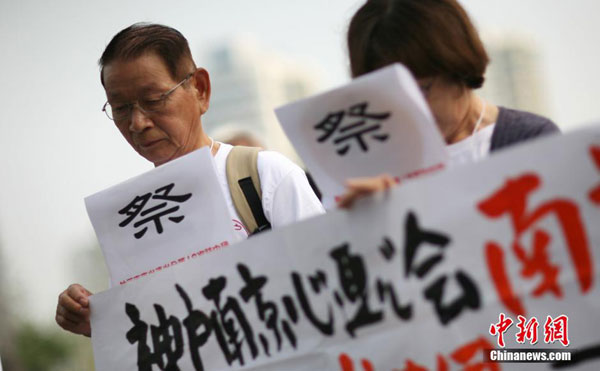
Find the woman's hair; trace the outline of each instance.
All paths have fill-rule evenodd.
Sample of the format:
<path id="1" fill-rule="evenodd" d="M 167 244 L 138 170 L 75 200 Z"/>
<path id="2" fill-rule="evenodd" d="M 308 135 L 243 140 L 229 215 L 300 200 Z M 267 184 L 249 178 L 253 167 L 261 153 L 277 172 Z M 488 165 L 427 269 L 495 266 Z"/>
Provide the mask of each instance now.
<path id="1" fill-rule="evenodd" d="M 485 70 L 489 59 L 481 41 L 465 10 L 454 0 L 368 0 L 353 17 L 349 26 L 347 38 L 352 77 L 356 77 L 396 62 L 402 63 L 418 78 L 441 76 L 461 85 L 474 89 L 481 87 L 483 83 Z"/>

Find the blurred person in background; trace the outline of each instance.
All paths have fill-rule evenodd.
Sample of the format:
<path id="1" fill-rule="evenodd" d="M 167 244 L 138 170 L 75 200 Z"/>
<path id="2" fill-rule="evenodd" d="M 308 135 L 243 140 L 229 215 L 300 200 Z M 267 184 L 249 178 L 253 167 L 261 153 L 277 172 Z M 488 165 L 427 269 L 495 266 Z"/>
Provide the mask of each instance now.
<path id="1" fill-rule="evenodd" d="M 266 149 L 264 143 L 260 140 L 258 135 L 246 129 L 241 125 L 233 123 L 228 123 L 220 126 L 211 132 L 211 136 L 217 141 L 235 146 L 242 146 L 257 147 Z"/>
<path id="2" fill-rule="evenodd" d="M 126 28 L 115 35 L 106 48 L 99 62 L 101 69 L 100 77 L 107 96 L 103 110 L 114 123 L 122 135 L 138 154 L 158 166 L 205 146 L 209 147 L 214 159 L 217 176 L 235 226 L 241 219 L 232 200 L 226 173 L 227 159 L 233 147 L 213 140 L 203 129 L 201 117 L 208 110 L 211 90 L 209 75 L 205 69 L 195 67 L 187 40 L 175 29 L 161 25 L 138 23 Z M 256 162 L 262 197 L 259 207 L 266 218 L 267 228 L 280 226 L 323 213 L 324 209 L 310 187 L 303 170 L 284 156 L 272 151 L 260 151 L 257 157 Z M 90 292 L 79 284 L 72 284 L 59 295 L 55 320 L 62 328 L 73 333 L 91 336 L 89 301 Z M 242 239 L 255 232 L 244 228 L 236 228 L 236 232 Z"/>
<path id="3" fill-rule="evenodd" d="M 497 106 L 479 97 L 474 91 L 483 85 L 485 73 L 489 58 L 475 28 L 466 12 L 456 0 L 368 0 L 355 14 L 350 23 L 347 35 L 347 42 L 352 76 L 357 77 L 394 63 L 401 63 L 409 69 L 415 78 L 432 112 L 437 125 L 446 142 L 450 157 L 449 162 L 451 166 L 477 161 L 500 149 L 544 135 L 559 132 L 558 127 L 549 119 L 530 113 Z M 350 179 L 347 183 L 347 191 L 338 202 L 339 207 L 350 207 L 355 200 L 376 191 L 387 189 L 396 183 L 388 174 L 376 177 Z"/>
<path id="4" fill-rule="evenodd" d="M 240 125 L 232 124 L 225 124 L 216 129 L 212 133 L 213 137 L 219 141 L 225 143 L 235 146 L 244 146 L 257 147 L 266 149 L 266 147 L 262 141 L 258 137 L 258 136 L 247 130 L 243 129 Z M 322 200 L 322 195 L 314 180 L 309 172 L 305 172 L 309 184 L 315 194 L 319 200 Z"/>

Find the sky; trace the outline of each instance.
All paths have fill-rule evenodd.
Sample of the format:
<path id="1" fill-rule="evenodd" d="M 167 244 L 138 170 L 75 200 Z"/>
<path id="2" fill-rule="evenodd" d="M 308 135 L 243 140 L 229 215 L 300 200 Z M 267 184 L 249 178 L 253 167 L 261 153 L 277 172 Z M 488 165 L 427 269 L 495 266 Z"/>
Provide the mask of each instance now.
<path id="1" fill-rule="evenodd" d="M 153 167 L 133 151 L 101 111 L 105 98 L 99 79 L 98 58 L 114 34 L 134 22 L 143 21 L 162 23 L 177 28 L 188 38 L 197 64 L 201 66 L 203 51 L 237 35 L 252 35 L 266 50 L 320 67 L 324 73 L 323 90 L 349 82 L 344 35 L 349 19 L 362 2 L 353 0 L 272 0 L 118 1 L 21 1 L 0 1 L 0 43 L 2 50 L 0 79 L 0 270 L 12 292 L 11 303 L 21 318 L 44 323 L 52 323 L 58 294 L 74 281 L 84 284 L 79 276 L 83 269 L 74 257 L 95 247 L 95 237 L 82 199 Z M 538 49 L 548 105 L 548 115 L 566 132 L 600 119 L 599 91 L 600 83 L 600 24 L 597 20 L 600 4 L 597 0 L 462 0 L 463 4 L 480 30 L 497 34 L 509 33 L 532 40 Z"/>

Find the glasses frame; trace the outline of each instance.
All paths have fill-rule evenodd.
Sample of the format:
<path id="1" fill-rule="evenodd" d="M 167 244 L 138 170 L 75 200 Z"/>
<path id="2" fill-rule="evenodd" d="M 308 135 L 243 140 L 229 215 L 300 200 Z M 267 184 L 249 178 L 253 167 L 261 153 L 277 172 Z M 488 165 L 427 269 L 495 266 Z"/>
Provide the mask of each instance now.
<path id="1" fill-rule="evenodd" d="M 190 72 L 184 79 L 178 83 L 173 87 L 166 92 L 162 93 L 159 98 L 152 101 L 162 101 L 162 107 L 164 107 L 166 100 L 177 88 L 181 86 L 189 80 L 194 74 L 194 72 Z M 139 103 L 139 99 L 134 102 L 123 105 L 128 107 L 128 113 L 126 117 L 130 117 L 133 110 L 134 106 L 137 106 L 139 110 L 145 114 L 160 112 L 160 109 L 154 110 L 150 110 L 143 108 Z M 109 119 L 115 122 L 120 122 L 125 120 L 125 118 L 117 120 L 115 120 L 109 113 L 110 110 L 112 114 L 111 104 L 107 100 L 103 106 L 102 110 L 106 115 Z"/>

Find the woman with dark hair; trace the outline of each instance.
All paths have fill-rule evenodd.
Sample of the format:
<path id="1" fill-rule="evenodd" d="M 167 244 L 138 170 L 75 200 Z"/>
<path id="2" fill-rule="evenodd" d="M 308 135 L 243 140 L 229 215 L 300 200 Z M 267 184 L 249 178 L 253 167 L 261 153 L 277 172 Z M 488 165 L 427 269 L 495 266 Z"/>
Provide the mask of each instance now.
<path id="1" fill-rule="evenodd" d="M 497 106 L 479 97 L 474 91 L 483 85 L 485 72 L 489 59 L 476 30 L 466 12 L 456 0 L 368 0 L 357 12 L 350 22 L 347 38 L 352 76 L 357 77 L 393 63 L 402 63 L 411 71 L 422 91 L 448 147 L 451 165 L 476 161 L 499 149 L 549 133 L 558 132 L 557 126 L 551 121 L 538 115 Z M 374 191 L 386 189 L 395 184 L 390 176 L 384 175 L 379 177 L 348 180 L 348 192 L 340 199 L 339 206 L 348 207 L 358 198 Z"/>

